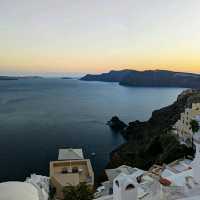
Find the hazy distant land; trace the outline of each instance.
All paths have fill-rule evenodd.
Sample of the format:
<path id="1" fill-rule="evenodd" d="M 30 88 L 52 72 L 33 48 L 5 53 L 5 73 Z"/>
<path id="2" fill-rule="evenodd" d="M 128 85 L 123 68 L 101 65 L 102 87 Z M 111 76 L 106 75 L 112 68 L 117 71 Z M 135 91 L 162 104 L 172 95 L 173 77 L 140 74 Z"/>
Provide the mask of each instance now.
<path id="1" fill-rule="evenodd" d="M 125 70 L 115 71 L 113 70 L 109 72 L 96 75 L 88 74 L 85 76 L 81 78 L 81 80 L 90 81 L 96 81 L 115 82 L 119 82 L 120 85 L 133 86 L 154 87 L 173 87 L 194 88 L 200 88 L 200 75 L 191 73 L 176 72 L 164 70 L 149 70 L 143 71 L 129 70 Z"/>
<path id="2" fill-rule="evenodd" d="M 74 79 L 71 77 L 61 77 L 61 79 L 68 79 L 66 80 L 70 79 Z"/>
<path id="3" fill-rule="evenodd" d="M 0 76 L 0 80 L 18 80 L 18 78 L 16 77 L 2 76 Z"/>
<path id="4" fill-rule="evenodd" d="M 0 76 L 0 81 L 3 80 L 7 80 L 5 81 L 12 80 L 27 79 L 40 79 L 44 77 L 38 76 Z"/>

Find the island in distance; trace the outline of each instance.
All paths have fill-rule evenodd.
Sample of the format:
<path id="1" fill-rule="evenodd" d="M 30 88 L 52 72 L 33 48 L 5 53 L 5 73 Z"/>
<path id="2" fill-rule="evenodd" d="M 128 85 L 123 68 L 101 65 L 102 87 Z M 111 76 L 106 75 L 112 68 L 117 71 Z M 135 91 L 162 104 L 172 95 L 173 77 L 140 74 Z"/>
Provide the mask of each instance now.
<path id="1" fill-rule="evenodd" d="M 95 81 L 114 82 L 119 82 L 120 85 L 129 86 L 153 87 L 173 87 L 194 88 L 200 88 L 200 74 L 187 73 L 181 72 L 177 72 L 165 70 L 150 70 L 140 71 L 125 69 L 127 70 L 121 70 L 117 71 L 113 70 L 107 73 L 104 73 L 96 75 L 88 74 L 85 76 L 81 78 L 81 80 L 88 81 Z"/>
<path id="2" fill-rule="evenodd" d="M 44 77 L 36 76 L 0 76 L 0 81 L 9 81 L 13 80 L 26 79 L 40 79 Z"/>
<path id="3" fill-rule="evenodd" d="M 61 77 L 61 79 L 67 79 L 65 80 L 75 79 L 72 77 Z"/>
<path id="4" fill-rule="evenodd" d="M 8 80 L 18 80 L 18 78 L 16 77 L 2 76 L 0 76 L 0 81 L 3 80 L 1 81 Z"/>

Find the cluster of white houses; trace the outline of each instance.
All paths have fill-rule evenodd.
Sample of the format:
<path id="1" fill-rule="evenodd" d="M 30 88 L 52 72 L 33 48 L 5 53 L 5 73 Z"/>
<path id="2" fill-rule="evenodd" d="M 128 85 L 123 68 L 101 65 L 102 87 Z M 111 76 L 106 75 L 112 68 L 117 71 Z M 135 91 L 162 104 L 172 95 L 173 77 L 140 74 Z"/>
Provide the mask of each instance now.
<path id="1" fill-rule="evenodd" d="M 147 172 L 140 169 L 123 165 L 115 169 L 107 169 L 106 173 L 108 180 L 102 183 L 102 184 L 97 190 L 94 196 L 95 200 L 200 200 L 200 130 L 195 136 L 196 154 L 194 160 L 184 159 L 177 160 L 170 164 L 161 166 L 155 165 L 151 167 Z M 76 186 L 81 183 L 85 183 L 92 188 L 94 184 L 94 173 L 89 159 L 84 159 L 82 149 L 60 149 L 59 152 L 58 160 L 50 162 L 50 177 L 46 177 L 37 175 L 33 175 L 24 182 L 12 182 L 0 183 L 0 200 L 49 200 L 49 187 L 54 188 L 55 194 L 54 199 L 61 200 L 64 198 L 63 189 L 68 186 Z M 184 140 L 191 137 L 190 122 L 193 118 L 198 121 L 200 126 L 200 103 L 194 103 L 191 108 L 186 108 L 184 113 L 181 114 L 181 117 L 174 126 L 174 130 L 177 135 Z"/>
<path id="2" fill-rule="evenodd" d="M 101 187 L 98 188 L 95 195 L 97 200 L 200 200 L 200 148 L 199 144 L 195 144 L 197 145 L 195 158 L 193 161 L 188 159 L 183 159 L 177 160 L 170 164 L 161 166 L 155 165 L 151 167 L 148 171 L 144 171 L 140 169 L 134 168 L 127 166 L 120 166 L 119 168 L 106 170 L 108 181 L 104 182 Z"/>
<path id="3" fill-rule="evenodd" d="M 174 131 L 179 137 L 182 141 L 186 141 L 187 139 L 191 139 L 192 135 L 193 134 L 191 130 L 190 125 L 191 120 L 196 120 L 200 125 L 200 103 L 193 103 L 191 108 L 186 108 L 185 110 L 181 115 L 180 119 L 176 122 L 173 128 L 174 128 Z M 193 136 L 198 137 L 199 133 L 197 133 Z"/>
<path id="4" fill-rule="evenodd" d="M 110 177 L 108 183 L 103 183 L 96 194 L 98 198 L 95 200 L 200 200 L 200 175 L 199 177 L 200 169 L 200 153 L 198 153 L 196 158 L 194 161 L 186 160 L 177 160 L 177 161 L 165 166 L 159 166 L 155 165 L 148 171 L 143 171 L 139 169 L 135 168 L 131 168 L 127 166 L 122 166 L 116 169 L 113 169 L 113 174 L 116 174 L 116 177 Z M 112 187 L 113 192 L 108 192 L 112 190 L 106 187 Z"/>

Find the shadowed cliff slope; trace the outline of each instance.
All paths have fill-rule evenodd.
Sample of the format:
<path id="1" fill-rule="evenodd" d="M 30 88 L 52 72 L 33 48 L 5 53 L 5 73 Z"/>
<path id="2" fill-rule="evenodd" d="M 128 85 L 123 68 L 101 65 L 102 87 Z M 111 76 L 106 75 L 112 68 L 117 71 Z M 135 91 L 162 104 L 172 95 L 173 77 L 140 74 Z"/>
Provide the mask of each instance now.
<path id="1" fill-rule="evenodd" d="M 110 154 L 110 161 L 106 167 L 107 168 L 114 168 L 124 164 L 127 165 L 140 168 L 147 170 L 155 163 L 159 164 L 168 163 L 180 158 L 194 155 L 194 150 L 184 145 L 179 143 L 178 139 L 175 135 L 171 133 L 172 127 L 175 123 L 180 117 L 180 114 L 184 111 L 186 107 L 191 107 L 192 103 L 200 102 L 200 90 L 194 89 L 190 89 L 185 91 L 180 94 L 175 102 L 171 105 L 160 109 L 153 112 L 151 117 L 148 121 L 144 122 L 137 121 L 131 122 L 129 124 L 121 133 L 128 141 L 115 150 Z M 101 181 L 106 179 L 105 174 L 100 177 L 100 181 Z"/>

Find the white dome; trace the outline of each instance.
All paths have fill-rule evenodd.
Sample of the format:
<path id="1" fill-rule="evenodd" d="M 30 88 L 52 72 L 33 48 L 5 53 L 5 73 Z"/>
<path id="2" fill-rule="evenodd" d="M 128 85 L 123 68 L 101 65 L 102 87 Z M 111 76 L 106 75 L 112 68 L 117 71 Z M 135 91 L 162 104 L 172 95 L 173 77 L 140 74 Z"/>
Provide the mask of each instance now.
<path id="1" fill-rule="evenodd" d="M 5 183 L 0 183 L 0 200 L 39 200 L 39 197 L 37 189 L 32 185 L 28 183 L 24 182 L 3 182 Z"/>

